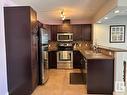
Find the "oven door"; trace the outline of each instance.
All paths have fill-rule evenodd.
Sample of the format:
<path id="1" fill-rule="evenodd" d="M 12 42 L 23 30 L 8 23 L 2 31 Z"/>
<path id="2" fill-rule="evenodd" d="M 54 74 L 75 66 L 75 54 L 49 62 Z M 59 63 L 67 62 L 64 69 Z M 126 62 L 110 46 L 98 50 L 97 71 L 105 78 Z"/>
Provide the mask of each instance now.
<path id="1" fill-rule="evenodd" d="M 58 51 L 57 56 L 57 61 L 60 62 L 72 62 L 73 56 L 73 52 L 71 51 Z"/>
<path id="2" fill-rule="evenodd" d="M 73 51 L 58 51 L 57 54 L 57 68 L 65 68 L 63 69 L 67 68 L 68 69 L 73 68 Z"/>

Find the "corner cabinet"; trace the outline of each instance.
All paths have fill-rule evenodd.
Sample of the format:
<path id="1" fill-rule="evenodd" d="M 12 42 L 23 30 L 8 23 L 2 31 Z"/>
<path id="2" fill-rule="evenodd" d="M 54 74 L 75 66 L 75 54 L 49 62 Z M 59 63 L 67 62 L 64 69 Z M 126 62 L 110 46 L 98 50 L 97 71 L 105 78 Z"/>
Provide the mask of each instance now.
<path id="1" fill-rule="evenodd" d="M 92 41 L 92 25 L 90 24 L 82 24 L 82 40 L 85 41 Z"/>
<path id="2" fill-rule="evenodd" d="M 7 64 L 7 71 L 8 83 L 8 87 L 9 95 L 31 95 L 32 92 L 36 87 L 38 83 L 38 48 L 37 50 L 38 44 L 37 33 L 38 29 L 37 18 L 37 14 L 31 7 L 27 6 L 18 6 L 14 7 L 6 7 L 4 8 L 5 24 L 5 36 L 6 46 Z"/>

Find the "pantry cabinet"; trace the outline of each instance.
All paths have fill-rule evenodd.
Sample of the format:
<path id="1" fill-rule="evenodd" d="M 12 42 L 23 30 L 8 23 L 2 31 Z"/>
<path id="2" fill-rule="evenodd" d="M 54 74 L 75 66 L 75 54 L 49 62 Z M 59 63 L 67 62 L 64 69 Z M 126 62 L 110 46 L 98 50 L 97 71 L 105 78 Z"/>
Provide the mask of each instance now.
<path id="1" fill-rule="evenodd" d="M 38 82 L 38 48 L 38 40 L 37 35 L 38 27 L 37 18 L 37 14 L 31 7 L 27 6 L 18 6 L 14 7 L 6 7 L 4 8 L 5 24 L 5 35 L 6 47 L 7 65 L 7 71 L 8 83 L 8 87 L 9 95 L 30 95 L 37 86 Z"/>

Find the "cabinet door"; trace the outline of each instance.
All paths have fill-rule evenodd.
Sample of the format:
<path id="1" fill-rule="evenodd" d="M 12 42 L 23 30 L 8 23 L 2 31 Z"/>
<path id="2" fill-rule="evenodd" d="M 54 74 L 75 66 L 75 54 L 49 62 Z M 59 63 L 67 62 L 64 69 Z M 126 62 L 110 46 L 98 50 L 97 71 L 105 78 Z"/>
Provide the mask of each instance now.
<path id="1" fill-rule="evenodd" d="M 56 53 L 58 52 L 54 51 L 50 51 L 48 55 L 48 59 L 49 57 L 48 61 L 49 65 L 48 63 L 49 69 L 56 69 L 57 67 L 57 58 Z"/>
<path id="2" fill-rule="evenodd" d="M 80 52 L 78 51 L 74 51 L 73 54 L 73 67 L 74 69 L 77 68 L 81 69 L 81 63 L 80 62 L 82 57 Z"/>
<path id="3" fill-rule="evenodd" d="M 92 25 L 90 24 L 85 24 L 83 25 L 82 26 L 82 40 L 87 41 L 91 41 L 92 39 L 91 35 L 92 37 Z"/>
<path id="4" fill-rule="evenodd" d="M 60 26 L 60 31 L 58 32 L 72 32 L 72 25 L 68 24 L 65 23 L 65 24 L 60 25 L 59 28 Z"/>
<path id="5" fill-rule="evenodd" d="M 81 40 L 82 40 L 82 26 L 80 25 L 73 25 L 72 28 L 73 35 L 73 39 L 74 41 Z"/>
<path id="6" fill-rule="evenodd" d="M 114 69 L 113 60 L 111 59 L 107 60 L 109 59 L 104 59 L 100 60 L 102 59 L 96 60 L 98 59 L 95 59 L 91 60 L 86 61 L 88 62 L 87 65 L 87 93 L 90 94 L 107 94 L 111 95 L 110 94 L 112 95 L 113 89 L 113 82 L 114 78 L 113 80 L 114 73 Z"/>
<path id="7" fill-rule="evenodd" d="M 51 25 L 51 40 L 53 41 L 57 41 L 57 32 L 61 31 L 60 30 L 60 27 L 57 25 Z"/>

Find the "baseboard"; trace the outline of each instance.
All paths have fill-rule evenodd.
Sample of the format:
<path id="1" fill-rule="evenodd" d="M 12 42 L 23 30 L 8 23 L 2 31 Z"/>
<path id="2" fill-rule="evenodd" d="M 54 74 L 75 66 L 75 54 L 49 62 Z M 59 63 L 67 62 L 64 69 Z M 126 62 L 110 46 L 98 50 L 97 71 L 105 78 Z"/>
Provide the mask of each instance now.
<path id="1" fill-rule="evenodd" d="M 124 92 L 113 92 L 113 95 L 125 95 Z"/>
<path id="2" fill-rule="evenodd" d="M 9 95 L 9 92 L 8 92 L 4 95 Z"/>

